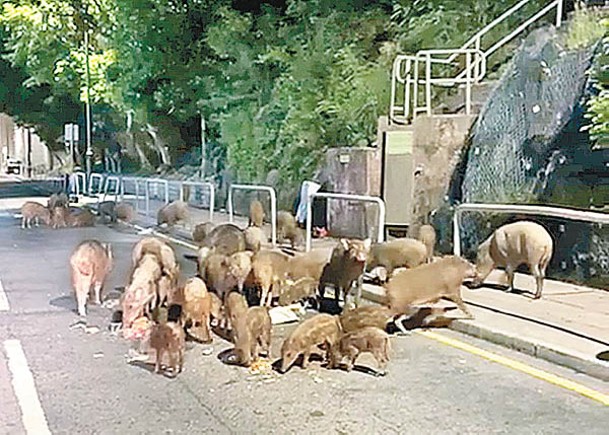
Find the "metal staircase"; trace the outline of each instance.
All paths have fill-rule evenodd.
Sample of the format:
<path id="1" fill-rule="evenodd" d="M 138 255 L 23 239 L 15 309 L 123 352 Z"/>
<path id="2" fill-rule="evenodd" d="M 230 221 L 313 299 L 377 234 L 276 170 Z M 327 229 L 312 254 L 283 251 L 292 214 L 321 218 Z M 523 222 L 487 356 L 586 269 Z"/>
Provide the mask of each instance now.
<path id="1" fill-rule="evenodd" d="M 434 49 L 420 50 L 414 55 L 398 55 L 394 61 L 392 73 L 389 119 L 390 124 L 408 124 L 421 113 L 428 115 L 432 114 L 432 86 L 451 87 L 463 87 L 465 92 L 465 114 L 471 114 L 472 106 L 472 87 L 480 83 L 486 76 L 487 59 L 533 24 L 548 14 L 555 11 L 557 28 L 561 25 L 564 0 L 552 0 L 527 19 L 523 21 L 508 34 L 493 43 L 483 42 L 483 37 L 532 1 L 522 0 L 513 6 L 482 29 L 458 49 Z M 456 67 L 456 73 L 447 74 L 447 66 Z"/>

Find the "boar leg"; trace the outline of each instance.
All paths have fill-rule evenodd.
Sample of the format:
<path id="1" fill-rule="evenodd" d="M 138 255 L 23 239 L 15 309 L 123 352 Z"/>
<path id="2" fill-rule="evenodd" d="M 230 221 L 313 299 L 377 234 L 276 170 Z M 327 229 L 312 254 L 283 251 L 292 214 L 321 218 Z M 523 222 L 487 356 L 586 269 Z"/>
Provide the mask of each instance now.
<path id="1" fill-rule="evenodd" d="M 308 367 L 309 363 L 309 359 L 311 355 L 311 350 L 309 349 L 303 352 L 302 369 L 306 369 Z"/>
<path id="2" fill-rule="evenodd" d="M 156 354 L 155 373 L 160 373 L 161 365 L 162 358 L 164 353 L 164 349 L 161 347 L 162 348 L 158 348 Z"/>
<path id="3" fill-rule="evenodd" d="M 102 284 L 101 282 L 97 282 L 94 286 L 95 296 L 95 300 L 96 304 L 101 305 L 101 292 Z"/>
<path id="4" fill-rule="evenodd" d="M 545 271 L 541 269 L 539 265 L 534 265 L 531 269 L 536 279 L 536 292 L 534 297 L 535 299 L 539 299 L 541 297 L 543 285 L 544 275 L 545 277 Z"/>
<path id="5" fill-rule="evenodd" d="M 379 349 L 373 349 L 372 354 L 373 352 L 374 359 L 375 357 L 379 369 L 376 373 L 377 376 L 384 376 L 386 373 L 386 369 L 387 361 L 385 357 L 385 349 L 377 348 Z M 383 348 L 385 347 L 383 344 Z"/>
<path id="6" fill-rule="evenodd" d="M 77 288 L 76 295 L 78 310 L 78 314 L 83 317 L 87 316 L 86 315 L 86 303 L 89 291 L 90 286 L 81 284 L 80 288 Z"/>
<path id="7" fill-rule="evenodd" d="M 260 306 L 264 306 L 266 301 L 269 290 L 268 285 L 267 287 L 266 285 L 262 287 L 261 293 Z"/>
<path id="8" fill-rule="evenodd" d="M 351 372 L 354 366 L 356 360 L 359 355 L 359 350 L 353 346 L 349 346 L 347 353 L 348 358 L 348 362 L 346 368 L 347 372 Z"/>
<path id="9" fill-rule="evenodd" d="M 457 294 L 450 296 L 446 296 L 446 298 L 456 303 L 459 308 L 463 312 L 467 315 L 466 319 L 474 319 L 474 317 L 467 307 L 459 294 Z"/>
<path id="10" fill-rule="evenodd" d="M 508 288 L 507 291 L 511 293 L 514 289 L 514 283 L 515 267 L 512 265 L 507 265 L 505 270 L 507 277 L 508 284 Z"/>

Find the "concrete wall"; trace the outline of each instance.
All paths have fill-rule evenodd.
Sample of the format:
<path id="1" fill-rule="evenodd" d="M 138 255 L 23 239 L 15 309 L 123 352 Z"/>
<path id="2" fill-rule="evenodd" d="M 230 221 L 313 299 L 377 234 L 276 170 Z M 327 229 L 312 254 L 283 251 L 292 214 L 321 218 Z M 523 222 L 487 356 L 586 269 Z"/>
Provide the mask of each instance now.
<path id="1" fill-rule="evenodd" d="M 31 144 L 31 165 L 33 174 L 39 173 L 43 173 L 51 169 L 52 161 L 52 157 L 48 148 L 33 130 L 30 130 L 29 138 L 27 128 L 17 126 L 8 115 L 0 113 L 0 170 L 6 171 L 6 165 L 8 157 L 20 159 L 23 163 L 24 167 L 24 174 L 27 175 L 28 151 L 28 143 Z"/>

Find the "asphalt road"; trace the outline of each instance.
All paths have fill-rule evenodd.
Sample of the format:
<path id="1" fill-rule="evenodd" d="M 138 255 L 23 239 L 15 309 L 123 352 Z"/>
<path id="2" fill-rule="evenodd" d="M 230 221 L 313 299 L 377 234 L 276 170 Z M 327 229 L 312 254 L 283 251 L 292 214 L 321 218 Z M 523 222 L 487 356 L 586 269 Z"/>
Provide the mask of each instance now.
<path id="1" fill-rule="evenodd" d="M 456 433 L 460 434 L 513 433 L 608 433 L 609 412 L 606 406 L 578 394 L 417 334 L 404 337 L 392 337 L 392 355 L 387 376 L 378 378 L 364 371 L 345 372 L 338 370 L 328 371 L 315 361 L 306 371 L 296 366 L 285 374 L 253 375 L 243 368 L 222 364 L 217 355 L 232 345 L 215 336 L 212 355 L 203 355 L 204 345 L 189 342 L 183 373 L 176 380 L 153 374 L 148 367 L 127 364 L 125 354 L 134 344 L 113 335 L 107 330 L 111 312 L 107 308 L 91 306 L 88 324 L 99 326 L 101 332 L 90 334 L 69 327 L 77 320 L 69 279 L 68 258 L 75 245 L 88 237 L 111 242 L 115 253 L 115 268 L 106 287 L 107 292 L 126 284 L 131 248 L 139 237 L 128 229 L 117 230 L 101 226 L 89 229 L 20 229 L 18 220 L 5 213 L 0 218 L 0 278 L 10 306 L 8 311 L 0 311 L 0 344 L 15 338 L 23 348 L 48 427 L 55 434 L 310 433 Z M 26 434 L 21 414 L 32 407 L 33 398 L 27 397 L 19 404 L 16 394 L 24 385 L 13 385 L 6 343 L 0 352 L 0 434 Z M 608 393 L 608 385 L 531 358 L 447 331 L 441 333 L 563 376 Z M 272 357 L 278 359 L 282 339 L 294 325 L 274 326 Z M 194 263 L 180 256 L 185 277 L 194 274 Z M 365 354 L 357 363 L 364 367 L 376 367 L 373 359 Z"/>

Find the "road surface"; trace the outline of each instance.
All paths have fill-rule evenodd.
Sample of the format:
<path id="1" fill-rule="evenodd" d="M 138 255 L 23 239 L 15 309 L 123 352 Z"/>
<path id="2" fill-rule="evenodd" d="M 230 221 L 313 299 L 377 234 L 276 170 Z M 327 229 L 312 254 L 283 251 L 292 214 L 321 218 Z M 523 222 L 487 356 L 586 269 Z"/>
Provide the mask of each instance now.
<path id="1" fill-rule="evenodd" d="M 251 375 L 247 369 L 223 364 L 217 355 L 233 346 L 215 336 L 212 355 L 204 356 L 205 345 L 189 342 L 184 371 L 176 380 L 151 373 L 150 368 L 126 363 L 125 355 L 133 344 L 107 331 L 111 310 L 94 306 L 90 309 L 89 324 L 99 326 L 101 332 L 90 334 L 69 327 L 78 319 L 69 283 L 68 257 L 77 243 L 90 237 L 113 243 L 116 266 L 106 287 L 106 294 L 126 284 L 131 248 L 139 237 L 127 228 L 117 230 L 99 225 L 89 229 L 19 229 L 19 220 L 6 213 L 0 216 L 0 282 L 8 303 L 0 302 L 0 374 L 0 434 L 44 433 L 44 427 L 54 434 L 319 433 L 412 433 L 478 433 L 608 433 L 609 409 L 597 401 L 415 333 L 407 337 L 392 337 L 392 355 L 387 376 L 376 378 L 363 370 L 349 373 L 338 370 L 329 371 L 315 362 L 305 371 L 296 366 L 285 374 Z M 574 380 L 604 394 L 609 393 L 609 385 L 514 352 L 443 330 L 441 334 Z M 273 327 L 273 360 L 278 359 L 281 342 L 293 325 L 281 325 Z M 195 264 L 182 256 L 186 251 L 178 247 L 184 275 L 192 276 Z M 364 367 L 376 367 L 373 359 L 365 354 L 357 364 Z M 26 383 L 30 372 L 35 384 Z M 27 366 L 19 358 L 22 349 Z"/>

